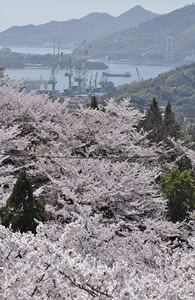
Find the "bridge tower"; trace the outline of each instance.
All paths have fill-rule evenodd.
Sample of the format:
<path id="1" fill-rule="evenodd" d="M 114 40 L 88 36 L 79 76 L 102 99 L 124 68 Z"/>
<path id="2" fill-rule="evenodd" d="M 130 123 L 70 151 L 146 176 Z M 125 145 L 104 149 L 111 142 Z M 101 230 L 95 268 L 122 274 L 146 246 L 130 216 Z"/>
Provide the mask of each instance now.
<path id="1" fill-rule="evenodd" d="M 173 58 L 173 37 L 171 36 L 167 36 L 166 43 L 166 60 L 171 60 L 172 62 Z"/>

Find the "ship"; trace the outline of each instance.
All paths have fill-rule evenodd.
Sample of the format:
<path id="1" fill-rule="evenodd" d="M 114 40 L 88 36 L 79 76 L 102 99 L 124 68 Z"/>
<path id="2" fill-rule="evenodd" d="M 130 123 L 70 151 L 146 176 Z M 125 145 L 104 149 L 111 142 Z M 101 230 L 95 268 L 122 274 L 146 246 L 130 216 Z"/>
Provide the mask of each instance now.
<path id="1" fill-rule="evenodd" d="M 108 77 L 131 77 L 131 76 L 130 72 L 126 72 L 124 73 L 105 73 L 105 76 Z"/>

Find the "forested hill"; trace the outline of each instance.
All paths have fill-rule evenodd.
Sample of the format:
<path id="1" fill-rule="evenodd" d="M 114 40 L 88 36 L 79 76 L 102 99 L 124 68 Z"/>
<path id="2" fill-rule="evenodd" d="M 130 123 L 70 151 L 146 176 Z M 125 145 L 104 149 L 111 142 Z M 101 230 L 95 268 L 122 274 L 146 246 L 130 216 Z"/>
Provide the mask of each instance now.
<path id="1" fill-rule="evenodd" d="M 112 93 L 105 96 L 106 98 L 112 96 L 116 97 L 118 101 L 124 99 L 122 98 L 131 97 L 131 101 L 132 105 L 137 107 L 143 110 L 145 107 L 149 107 L 152 99 L 154 96 L 158 102 L 160 106 L 165 106 L 169 100 L 172 105 L 173 109 L 179 122 L 182 123 L 185 117 L 191 117 L 195 116 L 195 64 L 191 64 L 177 68 L 165 73 L 161 73 L 158 77 L 151 79 L 124 85 L 119 87 L 117 91 Z"/>
<path id="2" fill-rule="evenodd" d="M 80 19 L 73 19 L 60 22 L 54 21 L 44 24 L 38 25 L 14 26 L 5 31 L 0 34 L 0 43 L 4 45 L 17 45 L 40 46 L 53 45 L 53 40 L 59 38 L 61 45 L 75 47 L 85 40 L 89 41 L 103 37 L 114 32 L 135 26 L 137 26 L 141 23 L 152 19 L 158 15 L 146 10 L 139 5 L 116 17 L 114 17 L 106 13 L 92 13 Z"/>
<path id="3" fill-rule="evenodd" d="M 168 53 L 171 53 L 171 40 L 172 38 L 173 55 L 173 59 L 184 59 L 187 55 L 191 55 L 193 49 L 195 49 L 195 5 L 193 4 L 176 10 L 168 14 L 160 16 L 144 23 L 135 28 L 128 29 L 111 35 L 101 40 L 94 42 L 93 46 L 94 56 L 108 54 L 115 58 L 119 57 L 143 60 L 165 60 L 166 56 L 166 48 L 167 38 L 169 37 Z"/>

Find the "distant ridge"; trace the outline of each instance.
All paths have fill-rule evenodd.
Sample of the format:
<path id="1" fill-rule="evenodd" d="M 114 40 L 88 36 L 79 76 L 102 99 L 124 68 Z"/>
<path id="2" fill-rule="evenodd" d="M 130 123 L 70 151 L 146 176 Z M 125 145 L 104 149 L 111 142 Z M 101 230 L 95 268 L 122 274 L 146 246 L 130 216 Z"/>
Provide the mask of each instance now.
<path id="1" fill-rule="evenodd" d="M 191 4 L 167 14 L 158 16 L 158 17 L 141 24 L 137 27 L 126 29 L 122 31 L 114 33 L 100 40 L 94 42 L 93 45 L 94 56 L 104 56 L 108 54 L 115 58 L 119 57 L 137 60 L 150 60 L 150 59 L 158 61 L 167 59 L 168 60 L 172 59 L 183 60 L 188 56 L 192 56 L 193 50 L 195 55 L 195 5 Z"/>
<path id="2" fill-rule="evenodd" d="M 90 41 L 102 38 L 109 34 L 125 29 L 137 26 L 143 22 L 150 20 L 158 15 L 146 10 L 139 5 L 116 17 L 114 17 L 106 13 L 92 13 L 80 19 L 73 19 L 66 21 L 59 22 L 57 21 L 52 21 L 46 24 L 38 25 L 14 26 L 0 33 L 0 44 L 6 46 L 44 46 L 53 45 L 53 40 L 59 38 L 61 44 L 74 48 L 79 45 L 84 40 Z"/>

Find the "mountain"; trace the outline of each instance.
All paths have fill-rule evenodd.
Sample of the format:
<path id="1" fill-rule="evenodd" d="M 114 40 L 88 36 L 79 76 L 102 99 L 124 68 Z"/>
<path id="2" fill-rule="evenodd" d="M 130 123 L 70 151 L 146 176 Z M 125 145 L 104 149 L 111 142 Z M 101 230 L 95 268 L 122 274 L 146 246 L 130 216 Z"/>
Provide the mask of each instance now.
<path id="1" fill-rule="evenodd" d="M 121 28 L 121 30 L 125 28 L 135 27 L 144 22 L 147 21 L 151 20 L 158 15 L 151 12 L 138 5 L 133 8 L 122 14 L 116 18 L 117 22 Z"/>
<path id="2" fill-rule="evenodd" d="M 114 17 L 106 13 L 92 13 L 80 19 L 73 19 L 66 21 L 59 22 L 55 21 L 40 25 L 13 26 L 0 34 L 0 44 L 5 45 L 19 45 L 38 46 L 53 45 L 53 40 L 59 38 L 61 45 L 76 47 L 85 40 L 89 41 L 102 38 L 105 36 L 118 31 L 138 25 L 157 16 L 157 15 L 139 6 L 133 8 L 117 17 Z"/>
<path id="3" fill-rule="evenodd" d="M 173 58 L 179 60 L 183 59 L 187 56 L 190 56 L 195 47 L 195 5 L 193 4 L 176 10 L 168 14 L 163 15 L 141 24 L 139 26 L 114 33 L 100 40 L 96 41 L 92 44 L 93 48 L 93 56 L 104 56 L 109 54 L 116 58 L 125 58 L 137 60 L 161 60 L 166 58 L 170 60 Z"/>

